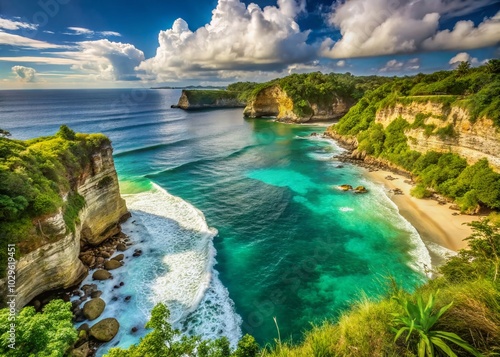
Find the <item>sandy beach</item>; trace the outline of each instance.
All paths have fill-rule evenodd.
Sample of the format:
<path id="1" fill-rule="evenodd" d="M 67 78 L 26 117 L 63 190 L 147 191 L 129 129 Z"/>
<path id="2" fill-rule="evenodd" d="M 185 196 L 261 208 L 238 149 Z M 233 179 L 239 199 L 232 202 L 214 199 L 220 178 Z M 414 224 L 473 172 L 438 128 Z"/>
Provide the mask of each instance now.
<path id="1" fill-rule="evenodd" d="M 456 212 L 448 207 L 452 204 L 440 205 L 436 200 L 426 199 L 418 199 L 410 195 L 410 191 L 413 186 L 410 183 L 404 182 L 407 178 L 387 170 L 380 170 L 366 173 L 372 181 L 382 183 L 387 189 L 388 195 L 398 207 L 401 215 L 405 218 L 416 228 L 424 242 L 428 247 L 432 254 L 432 242 L 453 251 L 457 251 L 467 247 L 467 242 L 463 240 L 472 233 L 471 229 L 466 223 L 478 220 L 479 216 L 460 215 L 452 215 Z M 399 188 L 404 194 L 396 194 L 388 191 Z M 385 179 L 388 176 L 393 176 L 394 180 Z"/>

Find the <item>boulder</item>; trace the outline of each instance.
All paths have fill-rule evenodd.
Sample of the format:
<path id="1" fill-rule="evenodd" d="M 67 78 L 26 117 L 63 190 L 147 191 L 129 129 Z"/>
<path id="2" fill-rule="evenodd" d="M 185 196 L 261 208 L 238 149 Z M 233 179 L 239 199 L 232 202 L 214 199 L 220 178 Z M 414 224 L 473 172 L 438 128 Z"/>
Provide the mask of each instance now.
<path id="1" fill-rule="evenodd" d="M 363 186 L 359 186 L 354 189 L 354 193 L 358 194 L 361 193 L 366 193 L 369 191 Z"/>
<path id="2" fill-rule="evenodd" d="M 118 254 L 120 255 L 116 255 L 116 256 L 111 258 L 111 260 L 122 261 L 124 258 L 124 254 Z"/>
<path id="3" fill-rule="evenodd" d="M 109 260 L 104 263 L 104 268 L 107 270 L 111 270 L 116 269 L 122 266 L 122 263 L 117 260 Z"/>
<path id="4" fill-rule="evenodd" d="M 103 342 L 107 342 L 113 339 L 116 335 L 118 331 L 120 326 L 118 321 L 114 318 L 107 318 L 100 321 L 91 327 L 90 332 L 90 336 L 94 337 L 97 340 Z"/>
<path id="5" fill-rule="evenodd" d="M 89 300 L 91 301 L 86 302 L 83 308 L 83 314 L 87 319 L 91 321 L 97 318 L 101 315 L 104 310 L 106 305 L 104 301 L 100 298 L 97 298 L 93 299 Z"/>
<path id="6" fill-rule="evenodd" d="M 83 323 L 85 324 L 80 325 L 77 330 L 77 331 L 81 331 L 83 330 L 87 332 L 89 332 L 90 328 L 88 324 L 87 323 Z"/>
<path id="7" fill-rule="evenodd" d="M 348 191 L 353 189 L 354 188 L 350 185 L 345 184 L 338 186 L 339 189 L 343 191 Z"/>
<path id="8" fill-rule="evenodd" d="M 126 244 L 122 243 L 118 243 L 116 247 L 117 250 L 120 251 L 126 251 L 127 249 L 127 248 Z"/>
<path id="9" fill-rule="evenodd" d="M 102 291 L 98 290 L 94 291 L 93 291 L 90 296 L 94 299 L 94 298 L 98 298 L 102 295 Z"/>
<path id="10" fill-rule="evenodd" d="M 92 276 L 93 280 L 106 280 L 110 278 L 111 277 L 111 273 L 108 272 L 108 271 L 100 269 L 100 270 L 95 271 Z"/>
<path id="11" fill-rule="evenodd" d="M 90 355 L 90 351 L 89 344 L 90 343 L 86 342 L 79 347 L 73 350 L 70 355 L 72 357 L 86 357 Z"/>

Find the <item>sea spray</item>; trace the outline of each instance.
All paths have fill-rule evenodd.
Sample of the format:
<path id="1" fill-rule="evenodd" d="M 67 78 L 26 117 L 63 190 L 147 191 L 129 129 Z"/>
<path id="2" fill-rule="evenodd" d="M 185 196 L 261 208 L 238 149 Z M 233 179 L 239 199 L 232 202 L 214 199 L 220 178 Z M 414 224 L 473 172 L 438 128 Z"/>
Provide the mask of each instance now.
<path id="1" fill-rule="evenodd" d="M 125 252 L 125 266 L 112 271 L 114 279 L 102 282 L 97 282 L 98 288 L 103 291 L 102 298 L 108 303 L 105 312 L 96 322 L 105 317 L 116 317 L 121 325 L 120 333 L 111 341 L 100 348 L 97 355 L 102 356 L 112 347 L 127 347 L 139 341 L 147 332 L 143 327 L 156 303 L 165 303 L 171 311 L 170 324 L 185 333 L 211 339 L 226 336 L 234 348 L 241 335 L 241 319 L 235 312 L 234 305 L 226 288 L 222 285 L 214 268 L 216 254 L 212 241 L 218 231 L 207 226 L 203 213 L 187 202 L 170 194 L 154 183 L 152 189 L 145 192 L 124 196 L 132 216 L 123 226 L 123 232 L 129 236 L 134 245 Z M 141 249 L 144 253 L 139 257 L 132 257 L 133 250 Z M 130 333 L 133 327 L 140 328 L 136 333 Z M 126 284 L 121 288 L 116 288 L 120 281 Z M 125 296 L 132 296 L 131 300 L 125 303 Z M 96 283 L 89 278 L 83 283 Z"/>
<path id="2" fill-rule="evenodd" d="M 148 299 L 152 305 L 162 302 L 167 304 L 171 311 L 171 321 L 176 328 L 207 338 L 228 337 L 234 346 L 241 336 L 241 319 L 234 311 L 234 306 L 214 269 L 216 253 L 212 241 L 218 232 L 213 228 L 208 227 L 203 213 L 187 202 L 170 194 L 155 183 L 151 191 L 125 197 L 128 206 L 135 216 L 140 218 L 150 237 L 161 246 L 164 256 L 161 263 L 167 267 L 166 273 L 156 276 L 151 283 Z"/>

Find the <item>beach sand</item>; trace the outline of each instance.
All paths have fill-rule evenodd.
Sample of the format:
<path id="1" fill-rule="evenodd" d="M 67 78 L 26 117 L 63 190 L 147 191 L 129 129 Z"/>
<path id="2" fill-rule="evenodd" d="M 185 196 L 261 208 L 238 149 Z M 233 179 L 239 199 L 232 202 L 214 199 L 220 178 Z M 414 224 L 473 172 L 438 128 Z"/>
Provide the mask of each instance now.
<path id="1" fill-rule="evenodd" d="M 412 224 L 418 232 L 429 250 L 434 266 L 439 265 L 443 260 L 443 256 L 436 251 L 436 244 L 440 246 L 456 252 L 459 250 L 467 247 L 467 242 L 463 240 L 472 233 L 472 228 L 466 224 L 480 219 L 478 216 L 462 215 L 453 215 L 456 211 L 449 209 L 450 203 L 441 206 L 436 200 L 428 199 L 418 199 L 410 195 L 412 184 L 404 182 L 407 178 L 387 170 L 377 170 L 379 171 L 367 172 L 367 176 L 374 182 L 382 183 L 386 188 L 389 196 L 399 209 L 400 214 Z M 398 188 L 403 192 L 402 196 L 388 191 Z M 389 180 L 385 178 L 390 175 L 396 180 Z"/>

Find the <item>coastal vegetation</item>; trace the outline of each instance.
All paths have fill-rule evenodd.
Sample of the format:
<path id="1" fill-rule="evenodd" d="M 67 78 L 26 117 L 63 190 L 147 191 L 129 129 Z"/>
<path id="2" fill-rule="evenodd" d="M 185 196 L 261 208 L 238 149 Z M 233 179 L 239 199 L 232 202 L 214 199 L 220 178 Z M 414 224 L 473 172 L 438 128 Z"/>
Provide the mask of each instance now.
<path id="1" fill-rule="evenodd" d="M 465 159 L 453 153 L 441 153 L 430 151 L 424 154 L 410 149 L 409 141 L 415 140 L 405 134 L 408 130 L 420 128 L 427 137 L 434 135 L 443 140 L 452 139 L 457 135 L 452 124 L 439 128 L 432 124 L 425 124 L 425 120 L 432 115 L 428 113 L 418 113 L 411 124 L 402 117 L 396 118 L 385 128 L 375 120 L 377 112 L 398 104 L 410 105 L 414 103 L 439 103 L 445 112 L 453 106 L 466 108 L 470 114 L 469 119 L 474 122 L 481 117 L 491 118 L 495 126 L 500 127 L 500 100 L 496 94 L 500 89 L 500 74 L 498 70 L 498 60 L 490 60 L 488 64 L 475 68 L 463 64 L 453 71 L 443 71 L 426 75 L 422 74 L 412 77 L 396 78 L 365 94 L 335 126 L 329 129 L 341 135 L 358 138 L 358 151 L 383 160 L 387 160 L 411 172 L 418 185 L 412 192 L 419 198 L 427 197 L 436 192 L 456 201 L 461 211 L 471 213 L 483 206 L 493 209 L 500 209 L 500 174 L 493 171 L 485 158 L 469 166 Z"/>
<path id="2" fill-rule="evenodd" d="M 195 103 L 199 105 L 210 105 L 214 104 L 218 100 L 237 100 L 240 93 L 235 91 L 225 90 L 185 90 L 184 92 L 188 99 L 190 103 Z"/>
<path id="3" fill-rule="evenodd" d="M 23 141 L 0 137 L 0 265 L 5 267 L 6 261 L 7 244 L 17 244 L 19 254 L 25 254 L 40 246 L 57 238 L 49 232 L 42 231 L 41 227 L 37 223 L 39 218 L 61 211 L 68 230 L 74 232 L 79 212 L 85 204 L 84 199 L 74 190 L 75 180 L 89 164 L 92 153 L 99 148 L 110 143 L 109 139 L 101 134 L 77 134 L 63 124 L 56 135 Z M 2 270 L 1 274 L 6 273 Z"/>
<path id="4" fill-rule="evenodd" d="M 260 348 L 252 336 L 246 335 L 240 340 L 235 350 L 231 351 L 229 341 L 224 337 L 210 341 L 204 340 L 198 336 L 183 336 L 168 323 L 169 311 L 165 305 L 159 304 L 153 308 L 150 321 L 145 325 L 150 331 L 139 343 L 127 349 L 112 348 L 106 357 L 163 356 L 234 357 L 322 356 L 326 357 L 347 356 L 419 356 L 492 356 L 500 352 L 500 218 L 495 214 L 488 218 L 471 224 L 474 232 L 468 239 L 469 247 L 450 259 L 436 272 L 439 276 L 410 292 L 402 290 L 391 277 L 387 278 L 387 293 L 378 300 L 365 296 L 358 300 L 335 321 L 328 320 L 305 334 L 303 342 L 299 344 L 278 337 L 273 344 Z M 0 351 L 6 356 L 64 356 L 77 340 L 78 333 L 72 325 L 71 304 L 55 299 L 43 308 L 43 312 L 36 313 L 33 307 L 26 307 L 17 315 L 16 350 L 8 350 L 9 322 L 9 309 L 0 310 Z"/>
<path id="5" fill-rule="evenodd" d="M 276 345 L 263 351 L 263 356 L 353 356 L 471 356 L 492 356 L 500 353 L 500 289 L 498 273 L 500 246 L 500 221 L 497 216 L 472 223 L 474 233 L 468 239 L 469 247 L 448 260 L 438 271 L 439 277 L 428 282 L 411 293 L 401 289 L 389 277 L 387 294 L 378 301 L 365 297 L 354 303 L 351 308 L 343 313 L 336 323 L 328 321 L 306 333 L 304 340 L 301 344 L 282 343 L 278 340 Z"/>
<path id="6" fill-rule="evenodd" d="M 334 97 L 339 97 L 350 102 L 355 102 L 361 98 L 366 91 L 374 89 L 382 84 L 390 81 L 391 79 L 386 77 L 372 76 L 360 77 L 347 73 L 343 74 L 335 73 L 324 74 L 320 72 L 312 72 L 314 73 L 294 74 L 259 84 L 251 83 L 245 85 L 240 83 L 234 84 L 235 88 L 240 88 L 243 90 L 241 97 L 249 101 L 255 99 L 260 92 L 267 88 L 278 86 L 293 100 L 293 112 L 300 117 L 308 116 L 312 114 L 313 110 L 311 106 L 312 103 L 321 104 L 330 103 Z"/>
<path id="7" fill-rule="evenodd" d="M 24 307 L 17 315 L 13 321 L 8 308 L 0 310 L 0 355 L 8 357 L 61 357 L 66 356 L 71 348 L 78 338 L 78 334 L 72 323 L 73 315 L 71 311 L 71 303 L 60 300 L 53 300 L 44 307 L 42 312 L 36 312 L 34 307 L 30 306 Z M 15 325 L 14 330 L 15 338 L 11 340 L 11 324 Z"/>

